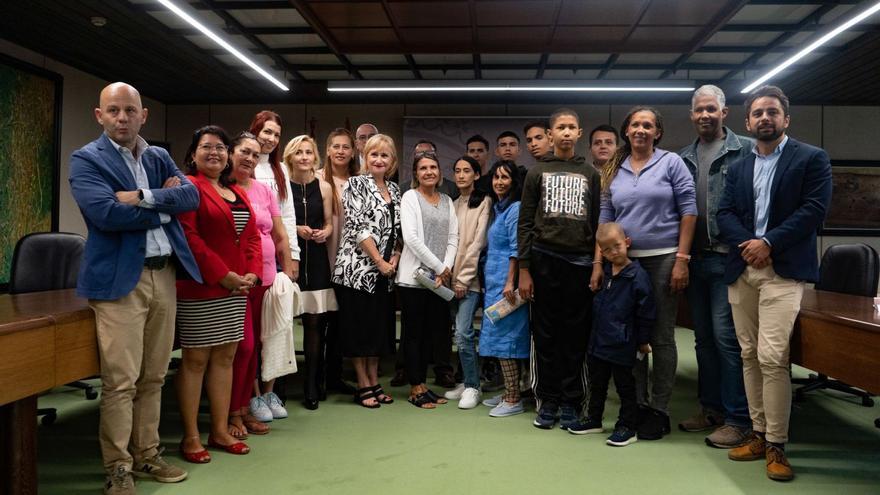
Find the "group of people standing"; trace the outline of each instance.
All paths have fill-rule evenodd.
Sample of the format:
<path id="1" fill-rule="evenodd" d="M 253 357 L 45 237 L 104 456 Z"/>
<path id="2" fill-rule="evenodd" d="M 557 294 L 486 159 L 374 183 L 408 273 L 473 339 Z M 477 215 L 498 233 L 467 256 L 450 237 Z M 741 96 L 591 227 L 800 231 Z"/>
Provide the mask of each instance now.
<path id="1" fill-rule="evenodd" d="M 207 445 L 234 454 L 248 454 L 247 436 L 270 433 L 269 421 L 288 416 L 282 400 L 257 373 L 261 340 L 273 320 L 264 309 L 294 280 L 299 285 L 305 348 L 304 407 L 315 410 L 330 389 L 352 393 L 356 404 L 372 410 L 395 401 L 379 384 L 379 358 L 395 351 L 395 295 L 401 308 L 401 374 L 410 385 L 407 402 L 427 410 L 455 399 L 463 410 L 476 407 L 482 400 L 479 356 L 498 360 L 505 392 L 484 402 L 494 418 L 523 413 L 523 364 L 531 360 L 529 386 L 538 406 L 533 426 L 579 434 L 600 432 L 609 380 L 614 379 L 622 408 L 607 443 L 614 446 L 661 438 L 671 431 L 669 409 L 678 360 L 674 332 L 679 294 L 687 292 L 695 325 L 700 411 L 678 425 L 683 431 L 711 431 L 705 442 L 729 450 L 731 460 L 766 459 L 768 477 L 782 481 L 794 477 L 784 452 L 789 417 L 788 342 L 804 283 L 817 278 L 816 233 L 830 202 L 830 166 L 825 152 L 787 137 L 788 101 L 780 89 L 766 85 L 747 97 L 747 127 L 755 139 L 738 136 L 722 124 L 727 112 L 723 91 L 703 85 L 693 96 L 690 116 L 699 137 L 678 154 L 658 148 L 665 127 L 660 112 L 648 106 L 633 107 L 618 130 L 602 125 L 589 134 L 592 164 L 574 150 L 583 133 L 577 113 L 565 107 L 523 129 L 527 147 L 538 163 L 528 170 L 516 163 L 520 138 L 511 131 L 498 136 L 497 163 L 487 167 L 488 142 L 478 135 L 467 141 L 465 154 L 450 164 L 441 164 L 432 143 L 421 140 L 412 152 L 412 182 L 402 189 L 395 180 L 400 162 L 394 141 L 371 125 L 331 131 L 322 152 L 312 136 L 297 136 L 281 147 L 282 119 L 271 110 L 256 114 L 249 129 L 232 137 L 213 124 L 195 130 L 181 173 L 163 149 L 150 146 L 137 134 L 147 115 L 135 88 L 118 82 L 104 88 L 95 115 L 105 134 L 71 156 L 70 184 L 90 232 L 78 288 L 95 311 L 104 385 L 100 436 L 109 493 L 134 493 L 132 473 L 165 482 L 181 481 L 188 473 L 162 459 L 158 436 L 159 396 L 176 328 L 183 355 L 177 386 L 184 435 L 180 448 L 187 462 L 210 462 L 196 423 L 203 382 L 210 402 L 211 422 Z M 427 367 L 449 355 L 453 324 L 460 365 L 460 384 L 441 396 L 427 387 Z M 351 360 L 358 386 L 350 387 L 341 378 L 343 356 Z M 455 187 L 443 182 L 443 167 L 450 167 Z M 478 334 L 473 325 L 477 307 L 484 309 Z"/>

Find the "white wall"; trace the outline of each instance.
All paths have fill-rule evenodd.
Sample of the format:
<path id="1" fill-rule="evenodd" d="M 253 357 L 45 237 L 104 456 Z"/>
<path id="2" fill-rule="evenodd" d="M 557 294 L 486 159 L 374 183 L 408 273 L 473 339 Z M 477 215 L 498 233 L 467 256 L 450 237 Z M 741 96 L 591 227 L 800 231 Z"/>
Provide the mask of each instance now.
<path id="1" fill-rule="evenodd" d="M 69 157 L 75 150 L 98 137 L 102 131 L 94 116 L 94 112 L 100 91 L 108 82 L 34 52 L 0 39 L 0 53 L 4 54 L 39 67 L 60 74 L 63 78 L 63 91 L 61 113 L 61 122 L 59 184 L 59 230 L 86 234 L 86 228 L 79 211 L 71 195 L 68 181 Z M 165 104 L 144 97 L 144 104 L 149 110 L 149 117 L 141 133 L 147 139 L 164 140 L 166 135 L 165 124 Z"/>

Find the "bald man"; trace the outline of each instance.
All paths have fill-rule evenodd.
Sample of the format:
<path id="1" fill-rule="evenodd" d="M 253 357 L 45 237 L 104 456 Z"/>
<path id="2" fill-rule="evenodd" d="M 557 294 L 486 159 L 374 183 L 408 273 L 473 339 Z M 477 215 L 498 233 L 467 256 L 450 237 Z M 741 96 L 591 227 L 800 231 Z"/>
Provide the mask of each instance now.
<path id="1" fill-rule="evenodd" d="M 362 172 L 364 171 L 366 166 L 363 154 L 363 150 L 366 143 L 369 138 L 379 133 L 378 127 L 370 123 L 364 123 L 357 127 L 355 136 L 356 136 L 355 146 L 356 146 L 358 153 L 358 157 Z"/>
<path id="2" fill-rule="evenodd" d="M 165 482 L 178 482 L 186 478 L 187 472 L 161 458 L 159 432 L 161 390 L 172 350 L 176 309 L 175 271 L 182 270 L 201 283 L 200 273 L 175 214 L 198 208 L 199 196 L 193 184 L 180 172 L 165 149 L 150 146 L 138 134 L 148 115 L 136 88 L 124 83 L 113 83 L 103 89 L 94 116 L 105 131 L 99 138 L 76 151 L 71 155 L 69 183 L 88 230 L 88 239 L 77 284 L 77 294 L 88 299 L 95 316 L 103 386 L 100 409 L 99 439 L 106 473 L 105 494 L 135 494 L 132 474 Z"/>

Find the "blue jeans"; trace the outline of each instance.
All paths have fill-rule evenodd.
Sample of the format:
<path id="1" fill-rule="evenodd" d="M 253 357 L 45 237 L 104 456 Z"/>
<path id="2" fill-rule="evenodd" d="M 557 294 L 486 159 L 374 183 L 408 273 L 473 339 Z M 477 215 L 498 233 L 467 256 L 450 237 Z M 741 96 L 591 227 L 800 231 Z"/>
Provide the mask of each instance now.
<path id="1" fill-rule="evenodd" d="M 454 313 L 455 329 L 455 342 L 458 350 L 465 387 L 480 389 L 480 378 L 475 333 L 473 322 L 474 315 L 480 298 L 480 292 L 468 291 L 463 299 L 453 299 L 452 309 Z"/>
<path id="2" fill-rule="evenodd" d="M 712 252 L 702 252 L 693 256 L 689 267 L 690 278 L 687 294 L 694 324 L 696 354 L 698 366 L 698 397 L 703 408 L 723 413 L 726 424 L 743 427 L 752 426 L 744 387 L 741 349 L 736 336 L 728 298 L 728 287 L 723 281 L 726 255 Z"/>

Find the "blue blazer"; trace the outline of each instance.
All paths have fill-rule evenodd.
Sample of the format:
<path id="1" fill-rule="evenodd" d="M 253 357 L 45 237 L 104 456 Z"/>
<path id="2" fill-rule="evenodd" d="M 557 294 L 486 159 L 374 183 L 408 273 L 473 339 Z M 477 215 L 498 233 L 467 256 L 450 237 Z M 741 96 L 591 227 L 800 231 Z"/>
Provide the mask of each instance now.
<path id="1" fill-rule="evenodd" d="M 179 264 L 193 279 L 201 281 L 200 273 L 175 214 L 199 208 L 199 196 L 196 188 L 178 169 L 166 151 L 159 147 L 147 147 L 141 158 L 155 202 L 155 210 L 120 203 L 114 194 L 119 191 L 130 191 L 138 189 L 135 179 L 129 168 L 105 133 L 99 138 L 74 152 L 70 159 L 70 182 L 72 194 L 82 213 L 88 230 L 87 242 L 77 284 L 77 294 L 90 299 L 114 300 L 126 295 L 134 289 L 142 273 L 146 249 L 146 231 L 161 226 L 168 238 Z M 170 176 L 177 176 L 182 183 L 178 187 L 163 189 L 162 185 Z M 171 215 L 171 221 L 162 226 L 159 215 L 160 211 Z"/>
<path id="2" fill-rule="evenodd" d="M 817 231 L 824 220 L 830 204 L 832 189 L 832 176 L 829 158 L 824 150 L 789 138 L 778 162 L 771 186 L 771 197 L 767 229 L 765 237 L 771 245 L 772 266 L 775 272 L 783 278 L 812 282 L 818 279 Z M 730 247 L 724 277 L 725 284 L 733 284 L 747 266 L 737 246 L 743 242 L 755 238 L 755 203 L 753 182 L 755 155 L 752 153 L 729 167 L 723 196 L 716 216 L 722 240 Z"/>

